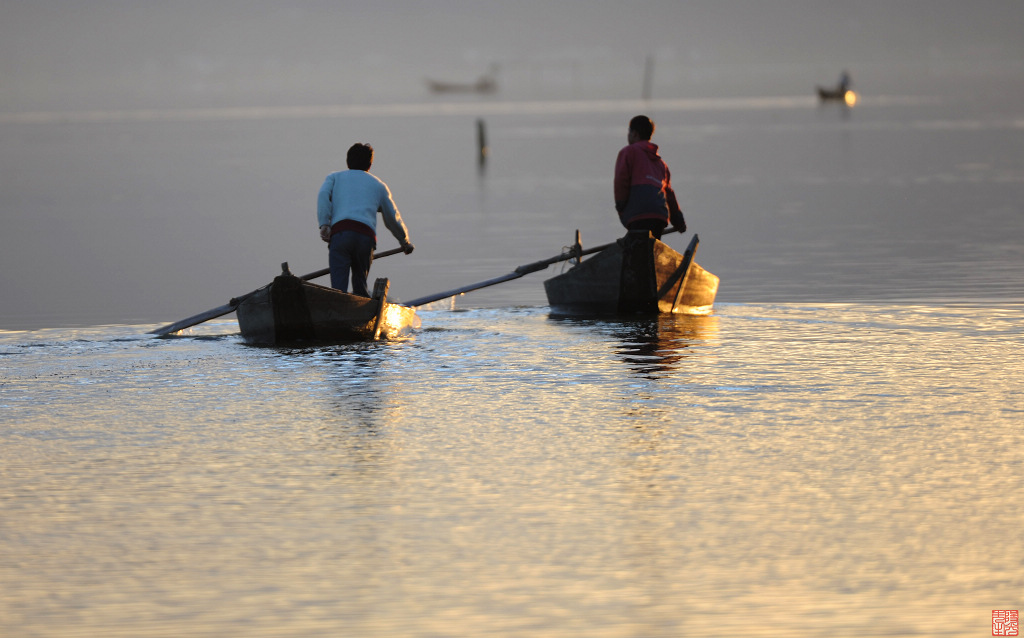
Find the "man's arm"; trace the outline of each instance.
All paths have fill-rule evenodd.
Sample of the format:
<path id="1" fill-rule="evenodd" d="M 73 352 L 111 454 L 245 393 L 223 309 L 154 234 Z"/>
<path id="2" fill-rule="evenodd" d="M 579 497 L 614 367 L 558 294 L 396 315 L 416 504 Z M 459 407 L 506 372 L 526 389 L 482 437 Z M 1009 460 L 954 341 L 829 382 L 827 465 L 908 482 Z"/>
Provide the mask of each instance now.
<path id="1" fill-rule="evenodd" d="M 669 218 L 671 225 L 681 233 L 686 232 L 687 226 L 681 208 L 678 203 L 676 195 L 672 186 L 670 172 L 667 166 L 665 168 L 665 195 L 669 213 Z"/>
<path id="2" fill-rule="evenodd" d="M 333 174 L 329 174 L 325 179 L 319 191 L 317 201 L 317 214 L 318 222 L 321 227 L 325 225 L 330 226 L 332 222 L 333 210 L 333 203 L 332 199 L 333 195 L 334 179 Z"/>
<path id="3" fill-rule="evenodd" d="M 399 242 L 406 254 L 412 253 L 414 247 L 409 240 L 409 235 L 408 230 L 393 200 L 390 190 L 386 185 L 382 184 L 383 191 L 379 210 L 382 214 L 385 225 L 388 229 Z"/>

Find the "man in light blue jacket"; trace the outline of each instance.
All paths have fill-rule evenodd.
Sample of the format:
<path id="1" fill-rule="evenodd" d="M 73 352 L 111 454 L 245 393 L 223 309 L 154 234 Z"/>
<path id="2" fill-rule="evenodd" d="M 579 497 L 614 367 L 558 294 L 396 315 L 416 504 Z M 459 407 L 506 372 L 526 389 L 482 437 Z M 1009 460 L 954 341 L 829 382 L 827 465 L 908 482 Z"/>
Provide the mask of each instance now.
<path id="1" fill-rule="evenodd" d="M 329 263 L 332 287 L 347 292 L 350 271 L 353 294 L 369 297 L 367 280 L 376 244 L 376 226 L 377 212 L 381 213 L 386 226 L 398 241 L 407 255 L 415 249 L 409 240 L 408 231 L 393 200 L 390 190 L 384 182 L 369 172 L 373 159 L 374 149 L 368 144 L 356 143 L 347 152 L 347 163 L 349 170 L 333 172 L 327 176 L 318 194 L 318 218 L 321 238 L 329 244 Z"/>

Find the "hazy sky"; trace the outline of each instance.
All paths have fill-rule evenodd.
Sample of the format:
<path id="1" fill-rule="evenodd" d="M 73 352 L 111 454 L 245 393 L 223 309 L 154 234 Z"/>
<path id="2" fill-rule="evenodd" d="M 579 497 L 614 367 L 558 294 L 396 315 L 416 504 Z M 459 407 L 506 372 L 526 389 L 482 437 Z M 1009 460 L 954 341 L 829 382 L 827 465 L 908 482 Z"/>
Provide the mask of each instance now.
<path id="1" fill-rule="evenodd" d="M 399 89 L 429 76 L 473 76 L 483 72 L 491 62 L 503 62 L 507 77 L 526 66 L 536 75 L 541 65 L 601 63 L 608 66 L 649 55 L 681 67 L 698 79 L 716 65 L 816 65 L 829 69 L 875 65 L 949 63 L 983 66 L 1024 60 L 1024 41 L 1018 29 L 1024 22 L 1024 4 L 1018 0 L 857 0 L 851 3 L 796 0 L 609 1 L 605 0 L 451 0 L 305 1 L 284 3 L 244 0 L 173 0 L 141 3 L 135 0 L 31 1 L 2 0 L 0 10 L 0 110 L 65 109 L 221 105 L 241 102 L 290 103 L 384 99 L 403 94 Z"/>

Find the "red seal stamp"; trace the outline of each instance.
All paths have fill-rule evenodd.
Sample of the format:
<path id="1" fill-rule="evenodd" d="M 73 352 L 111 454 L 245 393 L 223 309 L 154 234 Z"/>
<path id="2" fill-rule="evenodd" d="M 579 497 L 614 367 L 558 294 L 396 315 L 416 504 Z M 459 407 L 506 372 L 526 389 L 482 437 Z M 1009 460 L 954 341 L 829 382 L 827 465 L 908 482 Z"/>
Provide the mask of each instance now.
<path id="1" fill-rule="evenodd" d="M 992 636 L 1019 636 L 1019 617 L 1018 610 L 992 610 Z"/>

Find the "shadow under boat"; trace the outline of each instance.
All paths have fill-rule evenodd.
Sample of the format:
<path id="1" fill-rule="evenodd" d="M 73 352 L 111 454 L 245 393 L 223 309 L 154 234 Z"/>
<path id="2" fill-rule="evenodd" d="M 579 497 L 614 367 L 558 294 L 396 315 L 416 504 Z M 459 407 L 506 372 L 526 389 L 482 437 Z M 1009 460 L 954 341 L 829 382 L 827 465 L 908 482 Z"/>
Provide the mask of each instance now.
<path id="1" fill-rule="evenodd" d="M 671 313 L 705 315 L 712 311 L 720 279 L 697 264 L 694 258 L 700 238 L 695 234 L 682 255 L 647 231 L 630 231 L 622 238 L 587 260 L 576 259 L 572 269 L 544 282 L 545 292 L 553 315 L 584 316 L 625 315 Z"/>

